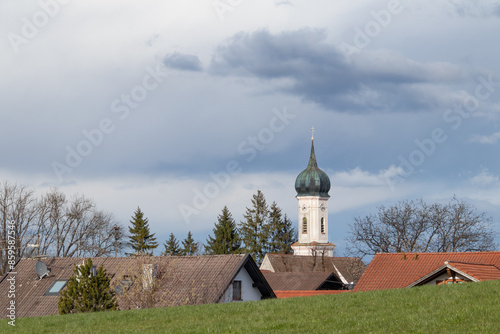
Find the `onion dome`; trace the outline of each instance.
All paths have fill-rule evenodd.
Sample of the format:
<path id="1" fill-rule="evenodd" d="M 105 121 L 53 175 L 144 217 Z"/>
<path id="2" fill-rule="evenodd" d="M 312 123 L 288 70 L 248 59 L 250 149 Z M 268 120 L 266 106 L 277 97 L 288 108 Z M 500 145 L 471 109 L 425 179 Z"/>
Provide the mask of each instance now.
<path id="1" fill-rule="evenodd" d="M 318 168 L 315 155 L 314 148 L 314 142 L 312 139 L 311 152 L 309 162 L 307 168 L 298 175 L 295 182 L 295 188 L 297 192 L 297 197 L 302 196 L 309 196 L 330 197 L 328 193 L 330 189 L 330 180 L 328 176 L 325 172 Z"/>

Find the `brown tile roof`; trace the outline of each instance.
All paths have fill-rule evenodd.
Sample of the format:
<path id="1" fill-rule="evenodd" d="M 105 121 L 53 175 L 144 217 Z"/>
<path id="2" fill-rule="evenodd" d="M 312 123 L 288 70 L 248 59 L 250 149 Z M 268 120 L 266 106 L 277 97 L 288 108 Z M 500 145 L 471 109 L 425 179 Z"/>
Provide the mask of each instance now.
<path id="1" fill-rule="evenodd" d="M 245 267 L 264 297 L 274 297 L 274 294 L 253 260 L 246 253 L 236 255 L 188 256 L 179 257 L 113 258 L 92 258 L 93 264 L 98 267 L 102 265 L 111 278 L 111 286 L 115 287 L 123 279 L 124 275 L 135 275 L 141 272 L 143 264 L 156 264 L 160 270 L 166 273 L 161 288 L 160 297 L 155 307 L 173 306 L 191 304 L 215 303 L 220 301 L 224 293 L 236 276 L 241 267 Z M 15 267 L 16 289 L 16 316 L 23 317 L 57 314 L 58 296 L 48 296 L 44 295 L 57 279 L 67 279 L 73 275 L 73 265 L 82 263 L 85 258 L 51 258 L 42 260 L 51 270 L 49 275 L 40 281 L 35 271 L 36 259 L 21 259 Z M 0 305 L 8 304 L 7 295 L 8 285 L 4 277 L 0 282 Z M 118 301 L 119 305 L 124 301 L 119 297 Z"/>
<path id="2" fill-rule="evenodd" d="M 342 276 L 347 283 L 357 282 L 365 270 L 366 266 L 358 257 L 343 257 L 299 256 L 283 254 L 267 254 L 266 256 L 272 267 L 272 272 L 325 272 L 334 273 L 338 276 Z"/>
<path id="3" fill-rule="evenodd" d="M 367 266 L 357 257 L 334 257 L 330 259 L 334 265 L 339 272 L 345 279 L 349 283 L 354 282 L 352 283 L 357 283 L 366 269 Z"/>
<path id="4" fill-rule="evenodd" d="M 263 274 L 273 290 L 316 290 L 320 288 L 326 280 L 331 280 L 338 281 L 337 277 L 331 273 L 325 272 L 282 272 L 276 273 L 264 272 Z"/>
<path id="5" fill-rule="evenodd" d="M 267 253 L 266 256 L 271 264 L 273 272 L 316 272 L 314 271 L 323 272 L 333 272 L 334 269 L 331 262 L 328 257 L 324 257 L 304 256 L 299 256 L 283 254 L 271 254 Z"/>
<path id="6" fill-rule="evenodd" d="M 380 253 L 375 255 L 365 272 L 355 287 L 354 291 L 363 291 L 400 288 L 406 287 L 443 266 L 446 261 L 450 263 L 455 262 L 465 262 L 478 265 L 483 264 L 491 265 L 500 268 L 500 252 L 457 252 L 455 253 Z M 493 270 L 491 268 L 487 270 L 489 276 Z M 471 267 L 466 269 L 472 270 Z"/>
<path id="7" fill-rule="evenodd" d="M 325 295 L 338 294 L 343 293 L 350 292 L 350 290 L 313 290 L 291 291 L 283 291 L 275 290 L 275 295 L 276 293 L 277 298 L 284 298 L 301 297 L 319 295 Z"/>

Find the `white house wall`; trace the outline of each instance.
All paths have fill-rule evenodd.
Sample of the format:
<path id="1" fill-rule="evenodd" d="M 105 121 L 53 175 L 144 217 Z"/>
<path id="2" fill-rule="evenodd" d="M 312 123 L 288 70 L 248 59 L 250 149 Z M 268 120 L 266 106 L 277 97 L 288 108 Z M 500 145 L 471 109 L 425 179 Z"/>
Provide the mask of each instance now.
<path id="1" fill-rule="evenodd" d="M 253 281 L 247 271 L 243 266 L 236 276 L 234 280 L 237 281 L 241 281 L 241 301 L 256 301 L 261 300 L 262 296 L 259 289 L 253 286 Z M 233 302 L 233 284 L 231 283 L 229 287 L 224 294 L 223 298 L 219 301 L 221 303 Z"/>
<path id="2" fill-rule="evenodd" d="M 451 278 L 448 274 L 444 274 L 426 283 L 426 285 L 435 285 L 437 284 L 436 281 L 450 280 L 454 278 L 452 276 Z M 455 279 L 459 279 L 463 280 L 467 282 L 471 280 L 457 273 L 455 277 Z"/>

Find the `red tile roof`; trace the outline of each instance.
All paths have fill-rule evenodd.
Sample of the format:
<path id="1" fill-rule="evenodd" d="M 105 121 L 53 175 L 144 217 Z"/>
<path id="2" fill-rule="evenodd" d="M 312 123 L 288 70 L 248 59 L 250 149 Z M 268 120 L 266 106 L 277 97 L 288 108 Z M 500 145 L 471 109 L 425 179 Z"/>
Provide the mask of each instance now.
<path id="1" fill-rule="evenodd" d="M 494 265 L 480 264 L 467 263 L 459 262 L 449 262 L 449 265 L 456 268 L 461 271 L 481 281 L 490 280 L 500 280 L 500 269 Z"/>
<path id="2" fill-rule="evenodd" d="M 491 267 L 482 269 L 479 275 L 483 277 L 496 277 L 496 271 L 490 266 L 500 267 L 500 252 L 458 252 L 454 253 L 380 253 L 376 254 L 353 291 L 363 291 L 400 288 L 406 287 L 444 265 L 446 261 L 455 265 L 459 262 L 464 262 L 477 265 L 473 267 L 461 266 L 465 270 L 469 270 L 471 273 L 478 270 L 478 265 L 482 264 L 486 264 Z"/>
<path id="3" fill-rule="evenodd" d="M 283 291 L 275 290 L 275 295 L 276 293 L 277 298 L 284 298 L 301 297 L 319 295 L 327 295 L 344 293 L 346 292 L 350 292 L 350 290 L 307 290 Z"/>

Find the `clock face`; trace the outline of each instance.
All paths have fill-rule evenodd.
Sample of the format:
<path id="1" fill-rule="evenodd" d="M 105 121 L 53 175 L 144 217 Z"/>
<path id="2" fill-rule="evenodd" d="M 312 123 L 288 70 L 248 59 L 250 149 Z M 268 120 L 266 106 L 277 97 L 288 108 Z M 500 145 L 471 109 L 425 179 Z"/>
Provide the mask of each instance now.
<path id="1" fill-rule="evenodd" d="M 326 209 L 325 205 L 322 203 L 320 206 L 321 211 L 323 211 L 323 213 Z"/>
<path id="2" fill-rule="evenodd" d="M 304 211 L 307 211 L 307 205 L 305 204 L 303 204 L 301 208 L 303 212 Z"/>

